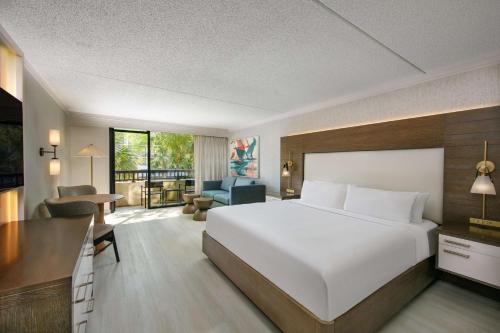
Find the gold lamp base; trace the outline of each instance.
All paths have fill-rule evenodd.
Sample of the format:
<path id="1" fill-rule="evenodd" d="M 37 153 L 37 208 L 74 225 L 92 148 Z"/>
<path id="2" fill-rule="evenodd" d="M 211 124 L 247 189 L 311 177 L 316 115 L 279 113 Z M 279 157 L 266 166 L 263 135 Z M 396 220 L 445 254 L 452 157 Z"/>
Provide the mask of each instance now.
<path id="1" fill-rule="evenodd" d="M 480 226 L 485 227 L 500 228 L 500 221 L 488 220 L 487 219 L 475 218 L 471 217 L 469 220 L 470 225 L 471 224 Z"/>
<path id="2" fill-rule="evenodd" d="M 500 229 L 489 228 L 477 227 L 472 225 L 470 226 L 469 227 L 469 231 L 472 233 L 485 237 L 491 237 L 500 238 Z"/>

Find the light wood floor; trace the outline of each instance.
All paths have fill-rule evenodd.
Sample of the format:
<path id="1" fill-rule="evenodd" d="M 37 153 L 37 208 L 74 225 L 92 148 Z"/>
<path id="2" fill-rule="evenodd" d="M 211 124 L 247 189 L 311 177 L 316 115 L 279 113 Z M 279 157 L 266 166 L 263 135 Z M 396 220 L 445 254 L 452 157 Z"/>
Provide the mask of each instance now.
<path id="1" fill-rule="evenodd" d="M 280 332 L 201 252 L 201 234 L 205 225 L 180 214 L 180 208 L 145 210 L 125 210 L 106 217 L 107 222 L 117 224 L 116 233 L 121 259 L 120 263 L 116 265 L 111 247 L 95 258 L 96 285 L 95 290 L 95 308 L 90 318 L 88 332 L 237 332 Z M 500 332 L 500 303 L 475 294 L 443 282 L 437 282 L 401 311 L 395 318 L 382 328 L 381 332 Z"/>

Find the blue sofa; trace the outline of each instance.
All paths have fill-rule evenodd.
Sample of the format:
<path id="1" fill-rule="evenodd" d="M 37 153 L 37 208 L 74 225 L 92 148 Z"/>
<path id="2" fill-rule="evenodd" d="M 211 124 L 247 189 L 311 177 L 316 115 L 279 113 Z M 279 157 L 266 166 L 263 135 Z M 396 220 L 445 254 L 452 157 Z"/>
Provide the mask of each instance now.
<path id="1" fill-rule="evenodd" d="M 255 184 L 254 180 L 248 178 L 238 177 L 226 177 L 222 180 L 214 181 L 203 181 L 202 196 L 213 198 L 215 201 L 225 205 L 234 205 L 259 202 L 265 202 L 266 187 L 263 185 Z"/>

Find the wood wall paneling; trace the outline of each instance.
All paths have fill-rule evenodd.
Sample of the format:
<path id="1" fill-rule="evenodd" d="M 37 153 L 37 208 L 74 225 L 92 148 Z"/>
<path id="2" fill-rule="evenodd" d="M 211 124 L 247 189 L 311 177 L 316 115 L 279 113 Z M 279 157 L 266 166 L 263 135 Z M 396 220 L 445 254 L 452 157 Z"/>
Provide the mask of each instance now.
<path id="1" fill-rule="evenodd" d="M 462 224 L 467 224 L 469 217 L 481 217 L 482 207 L 482 196 L 477 194 L 471 194 L 470 189 L 474 180 L 476 163 L 483 159 L 483 148 L 484 140 L 488 140 L 488 159 L 500 167 L 500 106 L 485 108 L 447 114 L 445 119 L 444 144 L 445 152 L 443 213 L 445 223 Z M 486 217 L 495 220 L 500 220 L 500 195 L 486 197 Z M 500 179 L 500 174 L 498 170 L 491 173 L 494 181 Z M 500 191 L 498 180 L 496 183 L 497 191 Z"/>
<path id="2" fill-rule="evenodd" d="M 500 106 L 486 108 L 408 119 L 295 135 L 281 138 L 281 165 L 287 160 L 290 151 L 295 165 L 292 176 L 292 185 L 299 194 L 304 176 L 304 155 L 308 153 L 385 150 L 402 149 L 415 149 L 445 147 L 443 215 L 444 223 L 466 224 L 471 216 L 480 218 L 482 201 L 481 195 L 471 194 L 470 189 L 474 180 L 476 163 L 483 158 L 483 143 L 485 139 L 489 142 L 488 157 L 500 168 Z M 487 218 L 500 221 L 500 195 L 487 197 Z M 288 180 L 282 176 L 280 185 L 282 193 L 286 189 Z M 496 170 L 492 175 L 494 179 L 500 177 L 500 171 Z"/>

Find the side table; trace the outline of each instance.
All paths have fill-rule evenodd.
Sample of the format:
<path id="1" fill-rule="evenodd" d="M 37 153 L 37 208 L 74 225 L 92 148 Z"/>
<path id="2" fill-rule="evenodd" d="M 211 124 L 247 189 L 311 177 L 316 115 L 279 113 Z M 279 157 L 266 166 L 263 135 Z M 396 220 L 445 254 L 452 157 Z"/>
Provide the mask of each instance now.
<path id="1" fill-rule="evenodd" d="M 197 208 L 193 216 L 193 220 L 198 221 L 206 221 L 207 211 L 209 209 L 213 202 L 213 198 L 199 197 L 201 198 L 197 198 L 193 199 L 195 207 Z"/>
<path id="2" fill-rule="evenodd" d="M 197 208 L 195 206 L 193 201 L 195 198 L 199 198 L 201 196 L 198 194 L 194 194 L 184 193 L 183 195 L 183 199 L 186 204 L 182 210 L 183 214 L 194 214 Z"/>

